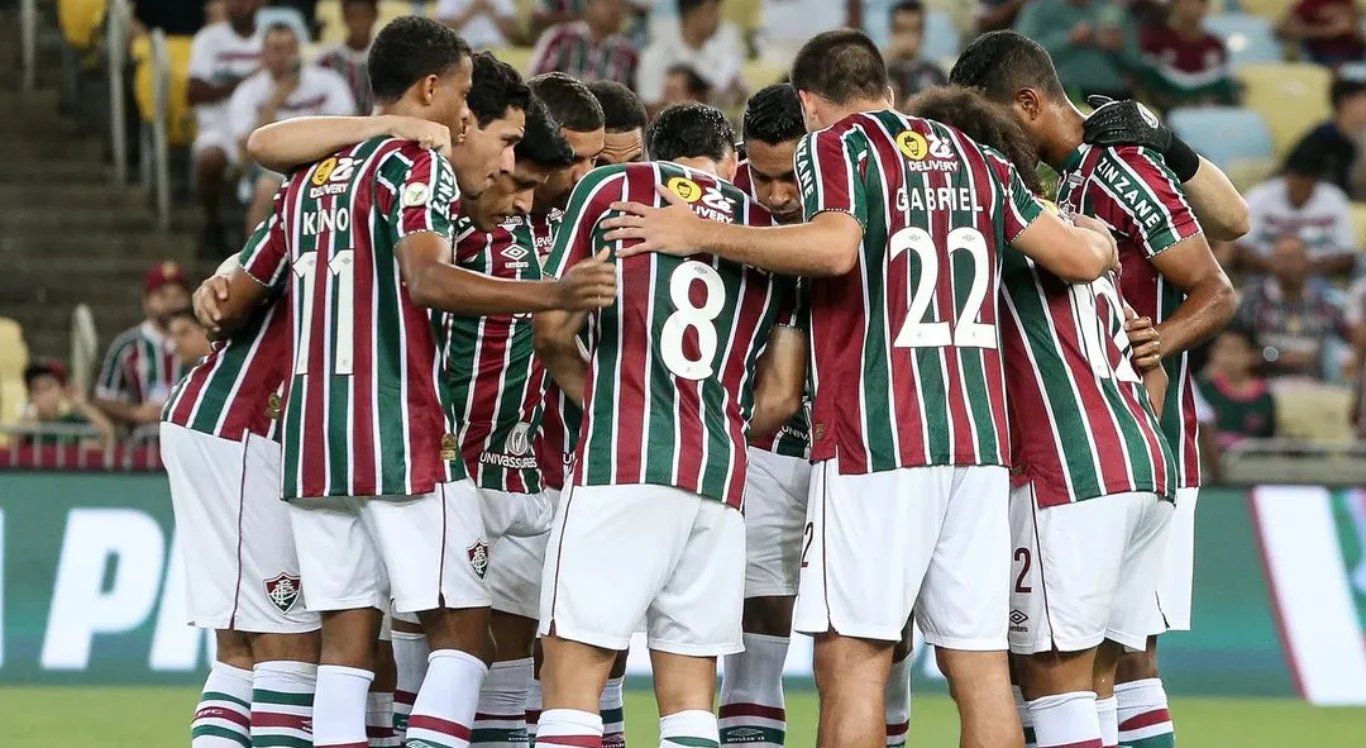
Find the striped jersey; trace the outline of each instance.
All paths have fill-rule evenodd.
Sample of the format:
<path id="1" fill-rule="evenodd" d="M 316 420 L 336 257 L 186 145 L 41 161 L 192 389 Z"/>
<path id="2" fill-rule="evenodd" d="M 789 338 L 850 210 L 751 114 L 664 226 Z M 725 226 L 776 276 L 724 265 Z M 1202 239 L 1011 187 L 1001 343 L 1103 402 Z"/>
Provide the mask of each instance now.
<path id="1" fill-rule="evenodd" d="M 769 434 L 757 435 L 752 438 L 750 443 L 751 447 L 791 457 L 810 458 L 810 432 L 807 414 L 804 407 L 776 432 Z M 748 160 L 742 160 L 738 166 L 734 184 L 752 200 L 758 204 L 759 199 L 754 189 Z M 803 307 L 798 314 L 799 322 L 806 328 L 805 311 Z M 805 295 L 803 286 L 799 286 L 799 298 Z"/>
<path id="2" fill-rule="evenodd" d="M 1010 461 L 998 313 L 1001 251 L 1041 214 L 1042 209 L 1011 166 L 951 127 L 887 110 L 854 114 L 831 127 L 806 136 L 796 149 L 796 171 L 808 221 L 823 212 L 845 212 L 856 218 L 864 232 L 856 267 L 842 277 L 813 280 L 810 292 L 813 461 L 838 457 L 841 473 L 858 474 L 929 465 L 1008 465 Z"/>
<path id="3" fill-rule="evenodd" d="M 639 53 L 626 37 L 616 33 L 595 44 L 587 23 L 582 20 L 551 27 L 542 33 L 535 48 L 531 65 L 532 75 L 558 71 L 584 81 L 610 80 L 634 88 L 636 73 L 639 62 Z"/>
<path id="4" fill-rule="evenodd" d="M 467 471 L 480 487 L 519 493 L 539 493 L 542 483 L 531 441 L 539 425 L 545 374 L 534 365 L 534 342 L 531 314 L 479 316 L 446 315 L 446 363 L 460 428 L 458 438 Z M 456 264 L 466 269 L 504 280 L 528 281 L 541 279 L 541 268 L 527 218 L 517 217 L 485 234 L 463 219 L 457 226 Z"/>
<path id="5" fill-rule="evenodd" d="M 673 486 L 737 507 L 741 506 L 747 466 L 747 433 L 753 404 L 754 368 L 774 325 L 793 323 L 795 281 L 702 253 L 683 258 L 651 253 L 618 261 L 618 291 L 615 303 L 589 316 L 589 367 L 580 437 L 575 456 L 574 483 L 580 486 L 647 484 Z M 598 222 L 610 215 L 613 200 L 661 203 L 655 187 L 665 185 L 709 220 L 771 226 L 771 216 L 734 186 L 711 175 L 668 162 L 608 166 L 591 172 L 575 189 L 546 270 L 556 276 L 602 247 L 623 248 L 605 242 Z"/>
<path id="6" fill-rule="evenodd" d="M 410 141 L 375 137 L 295 173 L 279 193 L 268 240 L 241 255 L 243 269 L 271 289 L 287 289 L 293 356 L 282 417 L 282 497 L 420 495 L 466 474 L 457 450 L 455 408 L 443 371 L 444 325 L 439 316 L 413 304 L 401 279 L 395 250 L 404 238 L 427 231 L 452 238 L 451 208 L 459 194 L 453 169 L 443 157 Z"/>
<path id="7" fill-rule="evenodd" d="M 95 395 L 102 399 L 137 405 L 150 401 L 157 402 L 165 401 L 184 373 L 182 363 L 173 350 L 169 340 L 148 320 L 125 331 L 113 340 L 108 350 L 95 386 Z"/>
<path id="8" fill-rule="evenodd" d="M 1173 315 L 1184 300 L 1186 294 L 1160 274 L 1150 260 L 1162 252 L 1203 232 L 1178 182 L 1157 153 L 1134 146 L 1106 148 L 1083 145 L 1065 162 L 1059 178 L 1058 203 L 1074 211 L 1094 216 L 1110 226 L 1118 244 L 1122 273 L 1120 281 L 1123 297 L 1140 316 L 1150 317 L 1156 325 Z M 1170 380 L 1162 414 L 1162 429 L 1176 455 L 1176 486 L 1180 488 L 1199 486 L 1200 476 L 1196 416 L 1189 355 L 1185 352 L 1162 361 Z"/>

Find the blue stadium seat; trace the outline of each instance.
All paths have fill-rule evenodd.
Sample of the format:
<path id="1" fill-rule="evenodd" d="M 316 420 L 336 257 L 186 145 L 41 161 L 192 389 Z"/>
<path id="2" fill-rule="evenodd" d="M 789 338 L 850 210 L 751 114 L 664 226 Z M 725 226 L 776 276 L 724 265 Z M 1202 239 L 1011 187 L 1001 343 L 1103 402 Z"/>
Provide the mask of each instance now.
<path id="1" fill-rule="evenodd" d="M 1228 13 L 1208 16 L 1204 25 L 1208 32 L 1222 39 L 1228 52 L 1230 64 L 1280 62 L 1283 58 L 1281 47 L 1274 34 L 1272 22 L 1263 17 L 1239 13 Z"/>
<path id="2" fill-rule="evenodd" d="M 308 44 L 312 39 L 312 32 L 308 27 L 302 14 L 298 9 L 289 7 L 262 7 L 257 11 L 256 24 L 264 29 L 276 25 L 287 25 L 294 29 L 302 46 Z"/>
<path id="3" fill-rule="evenodd" d="M 1225 107 L 1203 107 L 1171 110 L 1168 117 L 1170 128 L 1205 157 L 1226 171 L 1238 162 L 1271 158 L 1274 154 L 1273 141 L 1268 127 L 1260 114 L 1249 109 Z"/>
<path id="4" fill-rule="evenodd" d="M 941 10 L 931 9 L 926 12 L 924 38 L 921 51 L 921 59 L 930 60 L 939 60 L 943 58 L 956 58 L 961 48 L 960 36 L 950 16 Z"/>

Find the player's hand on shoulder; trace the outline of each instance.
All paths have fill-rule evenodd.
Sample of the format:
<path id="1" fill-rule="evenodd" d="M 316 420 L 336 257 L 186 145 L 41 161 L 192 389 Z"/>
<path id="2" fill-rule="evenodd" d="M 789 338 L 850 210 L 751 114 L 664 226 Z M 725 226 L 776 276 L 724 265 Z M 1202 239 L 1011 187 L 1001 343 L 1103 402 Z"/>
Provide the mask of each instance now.
<path id="1" fill-rule="evenodd" d="M 1100 146 L 1140 146 L 1164 152 L 1171 146 L 1173 134 L 1145 105 L 1133 100 L 1116 100 L 1094 94 L 1086 99 L 1094 109 L 1084 122 L 1083 139 L 1084 143 Z"/>
<path id="2" fill-rule="evenodd" d="M 394 115 L 386 115 L 387 129 L 389 136 L 399 139 L 413 141 L 425 148 L 437 151 L 444 157 L 450 157 L 452 142 L 450 129 L 445 125 L 419 118 Z"/>
<path id="3" fill-rule="evenodd" d="M 1081 214 L 1075 214 L 1072 218 L 1074 226 L 1100 235 L 1107 241 L 1111 251 L 1111 261 L 1109 267 L 1114 268 L 1119 266 L 1117 244 L 1108 226 L 1096 218 Z"/>
<path id="4" fill-rule="evenodd" d="M 655 252 L 685 257 L 698 251 L 694 233 L 703 220 L 694 212 L 689 203 L 666 187 L 659 185 L 656 190 L 670 205 L 660 208 L 633 202 L 617 202 L 610 205 L 613 210 L 624 214 L 603 221 L 602 227 L 609 230 L 603 237 L 609 241 L 625 241 L 638 242 L 620 250 L 617 256 L 624 258 L 648 252 Z"/>
<path id="5" fill-rule="evenodd" d="M 609 305 L 615 300 L 617 291 L 617 279 L 615 263 L 610 259 L 610 250 L 604 248 L 595 257 L 573 265 L 552 286 L 557 297 L 555 307 L 565 311 L 592 311 Z"/>
<path id="6" fill-rule="evenodd" d="M 220 303 L 228 299 L 229 282 L 226 275 L 216 274 L 203 281 L 195 292 L 192 299 L 194 312 L 199 321 L 212 333 L 216 334 L 221 331 L 222 313 L 220 307 Z"/>

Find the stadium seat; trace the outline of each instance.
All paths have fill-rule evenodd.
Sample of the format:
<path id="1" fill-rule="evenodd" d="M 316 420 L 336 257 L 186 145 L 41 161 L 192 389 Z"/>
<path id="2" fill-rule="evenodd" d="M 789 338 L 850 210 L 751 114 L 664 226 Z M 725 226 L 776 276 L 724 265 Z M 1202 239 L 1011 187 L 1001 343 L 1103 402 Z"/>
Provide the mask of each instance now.
<path id="1" fill-rule="evenodd" d="M 1347 415 L 1350 411 L 1352 392 L 1348 387 L 1308 382 L 1287 382 L 1273 389 L 1277 418 L 1277 437 L 1339 442 L 1352 440 L 1352 429 Z"/>
<path id="2" fill-rule="evenodd" d="M 1235 0 L 1229 0 L 1229 7 L 1225 10 L 1231 10 L 1235 8 L 1246 14 L 1260 16 L 1273 22 L 1277 21 L 1297 0 Z"/>
<path id="3" fill-rule="evenodd" d="M 186 36 L 168 36 L 167 43 L 171 66 L 171 78 L 168 105 L 168 144 L 173 147 L 187 147 L 193 142 L 195 125 L 188 99 L 189 63 L 193 38 Z M 151 122 L 155 112 L 155 68 L 153 63 L 150 37 L 146 35 L 133 40 L 130 46 L 130 59 L 135 63 L 134 94 L 143 122 Z"/>
<path id="4" fill-rule="evenodd" d="M 758 0 L 728 0 L 722 4 L 723 22 L 733 23 L 743 35 L 759 30 L 763 24 L 762 7 L 763 3 Z"/>
<path id="5" fill-rule="evenodd" d="M 1229 55 L 1229 63 L 1235 66 L 1247 63 L 1272 63 L 1282 61 L 1283 55 L 1279 41 L 1275 38 L 1272 22 L 1262 17 L 1238 13 L 1208 16 L 1204 26 L 1207 31 L 1223 40 Z"/>
<path id="6" fill-rule="evenodd" d="M 0 318 L 0 425 L 16 423 L 22 416 L 27 400 L 27 392 L 22 377 L 24 368 L 28 365 L 29 353 L 19 323 L 9 318 Z"/>
<path id="7" fill-rule="evenodd" d="M 924 39 L 921 51 L 922 58 L 932 60 L 952 56 L 956 57 L 960 50 L 960 36 L 950 17 L 946 12 L 939 10 L 930 10 L 926 13 Z"/>
<path id="8" fill-rule="evenodd" d="M 512 66 L 525 76 L 529 74 L 534 50 L 530 47 L 510 47 L 491 50 L 498 59 Z"/>
<path id="9" fill-rule="evenodd" d="M 756 91 L 760 88 L 779 82 L 788 74 L 788 70 L 767 64 L 761 59 L 745 62 L 743 69 L 743 76 L 746 84 L 751 91 Z"/>
<path id="10" fill-rule="evenodd" d="M 1226 107 L 1179 108 L 1170 112 L 1168 118 L 1171 128 L 1206 158 L 1227 171 L 1237 160 L 1268 159 L 1274 155 L 1272 137 L 1261 115 L 1248 109 Z"/>
<path id="11" fill-rule="evenodd" d="M 257 12 L 256 21 L 257 25 L 263 28 L 267 28 L 277 25 L 285 25 L 294 29 L 301 43 L 308 43 L 312 38 L 312 34 L 303 15 L 297 8 L 276 6 L 261 7 Z"/>
<path id="12" fill-rule="evenodd" d="M 321 27 L 320 41 L 329 45 L 344 42 L 346 35 L 346 29 L 344 25 L 340 0 L 321 0 L 316 4 L 315 19 Z M 379 11 L 376 32 L 396 18 L 415 13 L 431 16 L 436 4 L 432 2 L 421 2 L 415 3 L 411 0 L 379 0 Z"/>
<path id="13" fill-rule="evenodd" d="M 93 48 L 98 42 L 106 16 L 107 0 L 57 0 L 58 19 L 65 39 L 73 47 L 79 51 L 85 51 Z"/>
<path id="14" fill-rule="evenodd" d="M 976 4 L 961 0 L 926 0 L 924 6 L 929 9 L 943 12 L 950 18 L 956 30 L 963 34 L 970 34 L 974 28 Z"/>
<path id="15" fill-rule="evenodd" d="M 1358 203 L 1353 203 L 1351 209 L 1357 236 L 1357 249 L 1366 249 L 1366 204 Z"/>
<path id="16" fill-rule="evenodd" d="M 1332 78 L 1331 70 L 1317 65 L 1300 63 L 1247 63 L 1238 69 L 1235 73 L 1244 86 L 1244 106 L 1261 113 L 1271 131 L 1276 153 L 1280 155 L 1286 154 L 1306 131 L 1331 116 L 1329 94 Z"/>

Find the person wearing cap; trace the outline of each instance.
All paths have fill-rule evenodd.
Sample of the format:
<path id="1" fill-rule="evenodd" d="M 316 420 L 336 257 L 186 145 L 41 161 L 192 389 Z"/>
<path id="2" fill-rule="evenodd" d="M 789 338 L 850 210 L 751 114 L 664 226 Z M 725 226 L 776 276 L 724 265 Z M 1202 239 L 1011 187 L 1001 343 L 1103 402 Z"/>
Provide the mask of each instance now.
<path id="1" fill-rule="evenodd" d="M 144 280 L 143 306 L 146 317 L 141 323 L 116 337 L 108 350 L 95 387 L 95 405 L 116 423 L 135 426 L 160 422 L 160 407 L 185 369 L 168 335 L 166 324 L 171 311 L 190 306 L 189 280 L 180 265 L 171 261 L 165 261 L 150 269 Z"/>
<path id="2" fill-rule="evenodd" d="M 23 421 L 26 425 L 60 424 L 69 425 L 92 425 L 105 440 L 113 436 L 114 426 L 98 409 L 91 405 L 79 388 L 69 387 L 66 369 L 60 362 L 52 359 L 36 359 L 25 368 L 23 376 L 28 396 L 28 405 L 25 411 Z M 34 443 L 54 443 L 65 444 L 79 441 L 78 437 L 60 434 L 49 438 L 39 433 L 25 439 Z"/>

